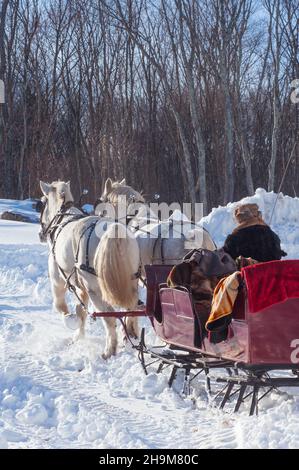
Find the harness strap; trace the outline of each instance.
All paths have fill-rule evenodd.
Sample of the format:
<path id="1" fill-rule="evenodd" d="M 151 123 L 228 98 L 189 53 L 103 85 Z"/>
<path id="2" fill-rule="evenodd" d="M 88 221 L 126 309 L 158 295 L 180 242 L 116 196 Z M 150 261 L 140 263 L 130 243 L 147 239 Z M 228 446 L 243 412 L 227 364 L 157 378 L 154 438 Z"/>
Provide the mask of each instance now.
<path id="1" fill-rule="evenodd" d="M 132 280 L 137 279 L 142 279 L 141 274 L 142 268 L 141 261 L 138 267 L 138 270 L 134 273 L 132 275 Z"/>
<path id="2" fill-rule="evenodd" d="M 71 201 L 62 205 L 58 213 L 55 215 L 46 228 L 44 228 L 44 224 L 42 223 L 42 219 L 43 213 L 45 209 L 45 205 L 43 205 L 43 210 L 42 210 L 40 219 L 44 235 L 48 235 L 52 244 L 51 250 L 59 271 L 66 283 L 67 288 L 74 294 L 82 307 L 88 312 L 88 309 L 77 293 L 76 285 L 71 283 L 71 279 L 73 275 L 76 275 L 76 280 L 79 286 L 76 264 L 69 275 L 67 275 L 61 266 L 57 263 L 55 253 L 55 249 L 57 240 L 60 234 L 65 227 L 70 223 L 81 219 L 87 216 L 85 213 L 77 214 L 72 214 L 66 211 L 74 205 L 72 201 Z M 87 254 L 86 253 L 87 265 L 88 263 L 88 253 L 90 236 L 93 229 L 96 223 L 94 223 L 88 239 Z M 61 224 L 63 218 L 69 216 L 70 218 Z M 79 249 L 80 243 L 79 243 L 77 252 L 76 257 L 78 260 Z M 81 235 L 80 241 L 82 237 Z"/>
<path id="3" fill-rule="evenodd" d="M 89 244 L 91 236 L 97 222 L 94 222 L 85 229 L 82 233 L 79 240 L 77 251 L 75 257 L 75 264 L 69 276 L 67 276 L 63 269 L 59 265 L 56 260 L 56 262 L 59 270 L 63 276 L 66 282 L 67 287 L 76 297 L 83 308 L 88 311 L 87 306 L 83 303 L 81 299 L 77 293 L 76 285 L 72 284 L 71 281 L 72 276 L 75 275 L 77 283 L 78 285 L 78 278 L 77 269 L 78 269 L 76 265 L 78 261 L 80 246 L 81 239 L 88 229 L 91 229 L 87 239 L 86 254 L 86 266 L 82 265 L 78 268 L 89 272 L 92 274 L 96 275 L 95 270 L 91 267 L 89 267 Z M 68 224 L 71 220 L 64 224 L 62 228 Z M 60 230 L 57 236 L 62 231 Z M 55 259 L 55 254 L 54 257 Z"/>
<path id="4" fill-rule="evenodd" d="M 40 222 L 42 229 L 43 235 L 46 236 L 47 234 L 51 235 L 52 231 L 56 228 L 63 216 L 68 215 L 66 212 L 69 209 L 74 206 L 74 205 L 73 201 L 68 201 L 67 203 L 63 203 L 59 210 L 52 219 L 46 227 L 45 228 L 45 223 L 42 222 L 43 215 L 47 204 L 47 202 L 43 202 L 42 205 L 40 216 Z"/>
<path id="5" fill-rule="evenodd" d="M 60 224 L 58 220 L 56 225 L 52 227 L 54 229 L 49 233 L 52 244 L 52 251 L 55 261 L 56 259 L 55 254 L 55 250 L 56 244 L 58 237 L 64 228 L 70 223 L 85 217 L 85 215 L 81 214 L 74 214 L 74 215 L 66 213 L 65 213 L 61 215 L 63 216 L 72 215 L 72 217 L 61 224 Z"/>
<path id="6" fill-rule="evenodd" d="M 80 269 L 96 276 L 97 276 L 97 274 L 94 268 L 90 266 L 89 261 L 89 248 L 91 236 L 94 230 L 97 223 L 98 222 L 94 222 L 86 228 L 82 234 L 79 241 L 79 245 L 77 246 L 80 246 L 80 241 L 83 235 L 89 230 L 89 233 L 87 238 L 86 247 L 85 260 L 85 264 L 81 264 L 78 269 Z M 78 249 L 78 254 L 79 252 L 79 247 Z M 78 259 L 75 261 L 78 262 Z"/>
<path id="7" fill-rule="evenodd" d="M 88 311 L 88 309 L 77 293 L 76 286 L 70 282 L 71 277 L 75 274 L 76 270 L 76 267 L 74 267 L 72 271 L 68 277 L 65 272 L 57 263 L 58 268 L 60 272 L 65 280 L 68 290 L 74 294 L 82 307 L 87 311 Z"/>
<path id="8" fill-rule="evenodd" d="M 155 241 L 153 249 L 152 258 L 152 262 L 154 259 L 158 259 L 160 258 L 155 258 L 155 251 L 158 244 L 159 242 L 160 244 L 161 261 L 163 266 L 165 264 L 164 247 L 164 237 L 162 237 L 162 233 L 163 223 L 162 223 L 158 225 L 158 235 Z M 173 226 L 173 221 L 171 220 L 170 219 L 169 223 L 172 228 Z"/>

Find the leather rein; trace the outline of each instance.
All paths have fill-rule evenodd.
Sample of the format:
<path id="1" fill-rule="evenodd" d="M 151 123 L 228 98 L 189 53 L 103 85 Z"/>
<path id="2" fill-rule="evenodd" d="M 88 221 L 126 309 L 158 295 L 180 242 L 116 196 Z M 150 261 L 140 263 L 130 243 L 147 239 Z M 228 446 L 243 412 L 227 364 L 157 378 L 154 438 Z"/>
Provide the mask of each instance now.
<path id="1" fill-rule="evenodd" d="M 74 202 L 70 201 L 66 203 L 64 202 L 59 210 L 50 221 L 47 225 L 43 220 L 43 216 L 47 205 L 47 199 L 46 202 L 42 202 L 42 206 L 40 216 L 40 222 L 41 228 L 40 233 L 45 239 L 49 235 L 52 242 L 55 232 L 61 224 L 64 217 L 69 216 L 73 216 L 77 219 L 79 214 L 72 214 L 67 212 L 70 208 L 74 207 Z M 80 218 L 85 216 L 82 212 L 82 216 L 80 213 Z M 71 222 L 71 220 L 67 222 Z"/>

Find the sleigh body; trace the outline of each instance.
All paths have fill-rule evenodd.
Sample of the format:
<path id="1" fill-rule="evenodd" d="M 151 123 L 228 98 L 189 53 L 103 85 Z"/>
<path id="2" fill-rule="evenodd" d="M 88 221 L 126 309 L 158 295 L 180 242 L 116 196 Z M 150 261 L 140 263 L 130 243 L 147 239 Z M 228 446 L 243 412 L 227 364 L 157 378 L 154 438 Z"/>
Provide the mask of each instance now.
<path id="1" fill-rule="evenodd" d="M 250 397 L 250 415 L 257 413 L 259 401 L 274 389 L 281 387 L 299 387 L 299 261 L 288 260 L 262 263 L 242 269 L 242 279 L 227 330 L 226 339 L 215 344 L 210 339 L 200 307 L 194 300 L 190 292 L 184 287 L 169 288 L 165 283 L 172 266 L 160 265 L 146 265 L 147 299 L 146 304 L 143 308 L 129 312 L 102 312 L 93 316 L 114 316 L 121 319 L 125 316 L 145 316 L 149 318 L 156 335 L 162 342 L 161 346 L 147 346 L 145 340 L 145 329 L 142 330 L 140 342 L 136 348 L 145 373 L 148 373 L 148 367 L 158 363 L 158 372 L 170 367 L 169 387 L 171 386 L 179 369 L 183 370 L 185 374 L 183 392 L 186 396 L 190 391 L 190 382 L 203 371 L 206 379 L 206 388 L 211 398 L 211 370 L 216 370 L 215 382 L 224 384 L 223 390 L 217 391 L 215 398 L 221 398 L 219 407 L 223 408 L 233 397 L 237 397 L 234 410 L 238 411 L 242 403 Z"/>
<path id="2" fill-rule="evenodd" d="M 247 267 L 242 270 L 242 281 L 233 310 L 231 323 L 228 328 L 227 339 L 217 344 L 213 344 L 209 339 L 205 326 L 201 320 L 201 312 L 192 297 L 191 293 L 184 288 L 170 288 L 164 285 L 171 266 L 146 266 L 148 292 L 147 297 L 147 313 L 152 319 L 152 324 L 157 335 L 168 344 L 184 348 L 220 359 L 230 360 L 245 367 L 287 368 L 298 369 L 299 357 L 298 351 L 298 364 L 296 360 L 296 348 L 299 344 L 299 261 L 286 261 L 269 262 Z M 262 285 L 252 282 L 257 272 L 259 278 L 264 278 L 263 283 L 268 286 L 266 294 L 269 298 L 261 299 L 261 293 Z M 284 290 L 278 296 L 277 289 Z M 270 275 L 272 280 L 267 281 Z"/>

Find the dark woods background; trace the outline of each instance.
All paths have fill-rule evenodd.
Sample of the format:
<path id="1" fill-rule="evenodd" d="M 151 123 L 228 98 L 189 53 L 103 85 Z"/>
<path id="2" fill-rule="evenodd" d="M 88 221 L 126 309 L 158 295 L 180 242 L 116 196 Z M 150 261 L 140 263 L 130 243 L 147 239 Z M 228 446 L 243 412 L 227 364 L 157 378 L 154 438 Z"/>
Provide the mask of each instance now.
<path id="1" fill-rule="evenodd" d="M 290 98 L 292 80 L 299 78 L 298 51 L 298 0 L 0 0 L 0 79 L 4 80 L 6 88 L 6 103 L 0 106 L 0 195 L 9 199 L 39 196 L 38 180 L 71 179 L 73 191 L 77 196 L 84 186 L 91 190 L 90 200 L 101 192 L 104 179 L 126 177 L 129 184 L 144 191 L 147 197 L 158 191 L 163 201 L 207 201 L 209 207 L 251 194 L 259 185 L 270 190 L 278 188 L 291 151 L 298 136 L 299 124 L 298 104 L 293 104 Z M 299 194 L 299 152 L 296 148 L 282 189 L 291 196 Z"/>

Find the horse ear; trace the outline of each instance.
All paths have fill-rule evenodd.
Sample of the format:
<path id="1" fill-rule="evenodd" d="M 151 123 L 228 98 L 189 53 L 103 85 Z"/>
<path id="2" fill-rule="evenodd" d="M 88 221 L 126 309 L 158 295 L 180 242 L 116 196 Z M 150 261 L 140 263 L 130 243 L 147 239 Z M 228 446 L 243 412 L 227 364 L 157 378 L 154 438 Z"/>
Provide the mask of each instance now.
<path id="1" fill-rule="evenodd" d="M 51 187 L 51 185 L 42 181 L 40 181 L 40 186 L 41 190 L 44 195 L 45 196 L 47 197 L 50 191 Z"/>
<path id="2" fill-rule="evenodd" d="M 109 194 L 112 190 L 112 180 L 109 178 L 108 178 L 105 183 L 104 192 L 105 194 Z"/>
<path id="3" fill-rule="evenodd" d="M 126 185 L 126 179 L 124 178 L 120 181 L 119 185 L 124 186 Z"/>

